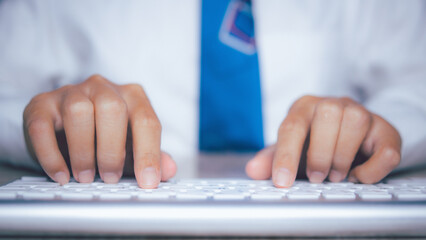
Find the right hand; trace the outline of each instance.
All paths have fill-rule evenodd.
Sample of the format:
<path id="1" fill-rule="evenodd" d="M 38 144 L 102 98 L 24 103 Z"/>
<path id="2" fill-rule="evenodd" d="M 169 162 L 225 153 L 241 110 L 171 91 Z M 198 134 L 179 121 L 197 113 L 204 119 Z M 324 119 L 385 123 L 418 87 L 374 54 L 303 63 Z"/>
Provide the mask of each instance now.
<path id="1" fill-rule="evenodd" d="M 49 177 L 62 185 L 69 181 L 70 173 L 57 141 L 56 132 L 64 130 L 66 137 L 66 142 L 69 152 L 70 164 L 74 178 L 80 183 L 89 183 L 93 181 L 96 171 L 96 164 L 102 181 L 108 183 L 117 183 L 122 176 L 126 153 L 126 140 L 129 126 L 133 150 L 134 172 L 139 186 L 143 188 L 156 188 L 161 180 L 165 181 L 174 176 L 176 172 L 176 165 L 170 156 L 160 151 L 161 133 L 161 125 L 142 87 L 136 84 L 117 85 L 98 75 L 94 75 L 78 85 L 69 85 L 50 92 L 39 94 L 33 98 L 24 111 L 24 128 L 28 149 L 38 161 Z"/>

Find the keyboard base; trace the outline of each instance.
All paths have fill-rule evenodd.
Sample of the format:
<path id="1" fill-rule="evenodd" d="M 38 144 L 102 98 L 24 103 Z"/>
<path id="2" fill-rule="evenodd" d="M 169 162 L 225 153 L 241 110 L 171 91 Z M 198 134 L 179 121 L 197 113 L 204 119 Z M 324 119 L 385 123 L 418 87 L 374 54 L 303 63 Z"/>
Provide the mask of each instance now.
<path id="1" fill-rule="evenodd" d="M 426 236 L 426 202 L 359 202 L 355 203 L 335 202 L 296 202 L 292 203 L 250 202 L 243 203 L 230 201 L 218 202 L 191 202 L 187 201 L 173 204 L 157 202 L 129 202 L 125 204 L 121 202 L 111 202 L 17 201 L 2 201 L 0 205 L 0 229 L 1 235 L 35 235 L 39 234 L 60 235 L 114 235 L 175 236 L 296 236 L 300 237 L 353 236 Z"/>

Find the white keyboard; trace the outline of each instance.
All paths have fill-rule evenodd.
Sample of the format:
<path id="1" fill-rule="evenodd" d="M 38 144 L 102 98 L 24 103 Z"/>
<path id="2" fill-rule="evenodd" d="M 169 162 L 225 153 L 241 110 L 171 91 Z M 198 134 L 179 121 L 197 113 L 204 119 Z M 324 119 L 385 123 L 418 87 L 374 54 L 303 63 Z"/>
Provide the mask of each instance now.
<path id="1" fill-rule="evenodd" d="M 73 181 L 63 186 L 41 177 L 22 177 L 21 179 L 0 187 L 0 200 L 37 200 L 108 201 L 185 200 L 203 200 L 212 201 L 235 200 L 260 201 L 295 201 L 299 200 L 324 201 L 371 201 L 426 200 L 426 178 L 418 178 L 391 180 L 386 183 L 381 183 L 373 185 L 348 183 L 350 182 L 313 184 L 305 181 L 298 181 L 290 188 L 275 188 L 270 181 L 241 180 L 225 179 L 198 179 L 176 180 L 161 183 L 157 189 L 140 189 L 134 179 L 124 179 L 116 184 L 106 184 L 98 180 L 89 184 L 84 184 Z"/>

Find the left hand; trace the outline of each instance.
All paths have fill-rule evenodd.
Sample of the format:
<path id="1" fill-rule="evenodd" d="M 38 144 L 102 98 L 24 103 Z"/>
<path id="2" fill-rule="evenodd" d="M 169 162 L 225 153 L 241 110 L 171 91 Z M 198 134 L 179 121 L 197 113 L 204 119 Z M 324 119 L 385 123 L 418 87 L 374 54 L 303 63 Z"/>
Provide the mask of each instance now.
<path id="1" fill-rule="evenodd" d="M 311 183 L 321 183 L 327 178 L 333 182 L 340 182 L 347 177 L 350 182 L 375 183 L 381 180 L 399 165 L 401 152 L 401 139 L 397 130 L 385 120 L 379 116 L 366 110 L 363 106 L 348 98 L 329 98 L 309 96 L 304 96 L 293 104 L 278 131 L 278 138 L 277 143 L 262 150 L 251 160 L 247 163 L 246 172 L 252 179 L 268 179 L 272 177 L 273 182 L 276 187 L 289 187 L 294 183 L 304 148 L 305 141 L 309 141 L 306 156 L 306 174 Z M 359 151 L 369 157 L 367 161 L 355 167 L 350 169 L 355 157 Z"/>

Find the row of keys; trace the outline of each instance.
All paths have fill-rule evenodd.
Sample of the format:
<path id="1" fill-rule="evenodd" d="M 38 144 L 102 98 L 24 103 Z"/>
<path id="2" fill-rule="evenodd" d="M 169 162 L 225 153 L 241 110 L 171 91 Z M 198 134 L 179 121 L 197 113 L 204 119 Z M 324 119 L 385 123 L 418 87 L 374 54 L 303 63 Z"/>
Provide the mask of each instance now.
<path id="1" fill-rule="evenodd" d="M 160 184 L 157 189 L 141 189 L 134 180 L 123 180 L 116 184 L 106 184 L 98 180 L 89 184 L 83 184 L 73 181 L 63 186 L 43 178 L 23 177 L 22 179 L 0 187 L 0 199 L 56 200 L 164 200 L 168 199 L 187 200 L 320 200 L 421 200 L 426 200 L 426 182 L 398 182 L 386 184 L 382 183 L 373 185 L 357 184 L 346 182 L 313 184 L 303 181 L 298 181 L 290 188 L 275 188 L 270 181 L 237 180 L 215 179 L 203 180 L 195 179 L 165 182 Z"/>
<path id="2" fill-rule="evenodd" d="M 363 192 L 357 193 L 340 191 L 336 192 L 332 191 L 328 192 L 296 191 L 287 193 L 282 192 L 262 191 L 252 193 L 248 192 L 230 191 L 224 191 L 217 193 L 190 190 L 181 192 L 169 191 L 135 192 L 130 191 L 104 192 L 89 192 L 85 191 L 77 192 L 65 192 L 33 191 L 20 191 L 0 190 L 0 199 L 7 199 L 11 200 L 16 199 L 39 200 L 91 200 L 95 199 L 104 200 L 158 200 L 170 199 L 193 200 L 205 200 L 209 199 L 218 200 L 242 200 L 246 199 L 257 200 L 314 200 L 318 199 L 333 200 L 354 200 L 358 198 L 362 200 L 391 200 L 394 198 L 397 200 L 426 200 L 426 193 L 422 192 L 412 191 L 397 192 L 392 194 L 384 192 Z"/>

